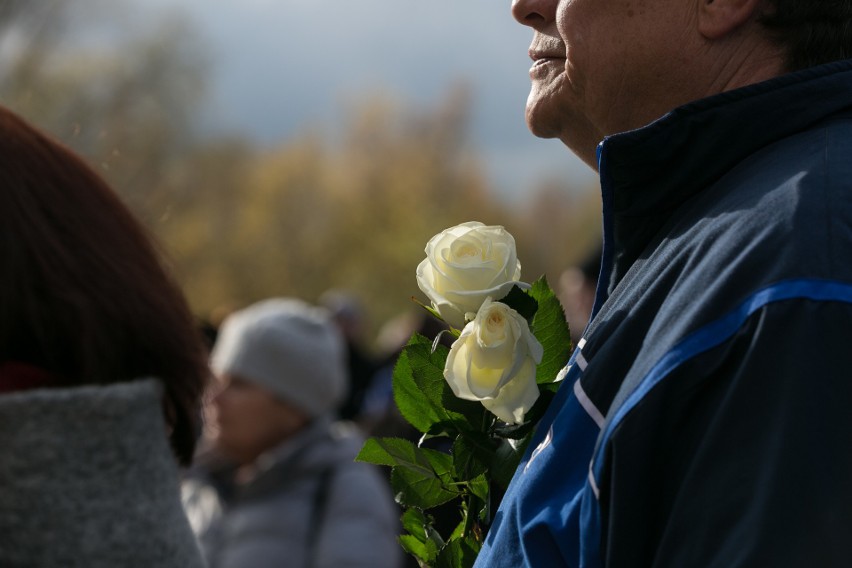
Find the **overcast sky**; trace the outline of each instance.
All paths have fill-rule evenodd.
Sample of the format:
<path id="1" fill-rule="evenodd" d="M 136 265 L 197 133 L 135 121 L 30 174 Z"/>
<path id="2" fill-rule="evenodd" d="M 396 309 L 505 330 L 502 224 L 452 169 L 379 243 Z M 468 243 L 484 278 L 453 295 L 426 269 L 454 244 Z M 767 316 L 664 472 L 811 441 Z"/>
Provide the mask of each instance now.
<path id="1" fill-rule="evenodd" d="M 459 80 L 470 86 L 473 103 L 472 138 L 485 161 L 491 181 L 503 195 L 518 195 L 541 180 L 554 179 L 585 187 L 596 182 L 595 175 L 556 140 L 537 140 L 525 128 L 523 109 L 529 86 L 527 51 L 532 33 L 512 20 L 508 0 L 135 0 L 148 10 L 182 10 L 212 49 L 211 60 L 214 73 L 208 120 L 223 128 L 240 131 L 269 144 L 285 139 L 310 123 L 333 129 L 346 102 L 361 100 L 373 93 L 388 92 L 411 104 L 434 107 Z"/>

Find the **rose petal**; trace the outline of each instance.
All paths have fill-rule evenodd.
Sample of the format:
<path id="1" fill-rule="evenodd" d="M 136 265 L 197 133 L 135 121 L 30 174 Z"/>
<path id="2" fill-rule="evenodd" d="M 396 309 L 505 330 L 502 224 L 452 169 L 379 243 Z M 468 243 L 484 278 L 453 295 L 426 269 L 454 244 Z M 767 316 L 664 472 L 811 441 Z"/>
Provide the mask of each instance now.
<path id="1" fill-rule="evenodd" d="M 527 357 L 517 376 L 510 381 L 500 390 L 495 398 L 482 400 L 483 406 L 502 420 L 510 424 L 522 423 L 525 415 L 532 407 L 539 396 L 539 390 L 535 380 L 535 366 L 532 360 Z"/>
<path id="2" fill-rule="evenodd" d="M 468 379 L 470 368 L 469 345 L 468 347 L 466 340 L 472 332 L 471 323 L 463 331 L 461 335 L 452 345 L 445 364 L 444 371 L 444 377 L 456 397 L 468 400 L 480 400 L 481 397 L 478 397 L 472 393 L 468 385 Z"/>
<path id="3" fill-rule="evenodd" d="M 488 295 L 498 300 L 506 296 L 514 285 L 529 287 L 520 282 L 520 263 L 517 258 L 514 238 L 502 226 L 487 226 L 479 222 L 471 221 L 449 228 L 432 237 L 425 246 L 426 258 L 418 267 L 417 274 L 418 286 L 429 299 L 435 309 L 447 323 L 456 328 L 462 328 L 465 324 L 465 313 L 476 313 Z"/>

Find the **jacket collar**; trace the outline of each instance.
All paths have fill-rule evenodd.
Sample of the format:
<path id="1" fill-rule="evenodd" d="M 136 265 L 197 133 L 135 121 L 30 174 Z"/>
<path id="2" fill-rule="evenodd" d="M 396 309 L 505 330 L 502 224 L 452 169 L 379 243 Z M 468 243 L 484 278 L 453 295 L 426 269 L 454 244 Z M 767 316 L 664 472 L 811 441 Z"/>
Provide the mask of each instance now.
<path id="1" fill-rule="evenodd" d="M 806 129 L 838 112 L 852 107 L 852 59 L 822 65 L 702 99 L 677 108 L 656 121 L 639 129 L 607 137 L 597 148 L 604 210 L 604 250 L 600 283 L 593 313 L 598 309 L 678 206 L 717 180 L 744 158 L 772 142 Z"/>

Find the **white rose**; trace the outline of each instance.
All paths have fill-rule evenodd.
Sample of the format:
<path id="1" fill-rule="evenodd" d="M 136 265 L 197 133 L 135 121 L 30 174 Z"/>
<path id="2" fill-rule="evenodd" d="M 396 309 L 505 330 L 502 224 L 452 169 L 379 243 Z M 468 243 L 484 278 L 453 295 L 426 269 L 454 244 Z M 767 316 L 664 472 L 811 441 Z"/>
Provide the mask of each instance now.
<path id="1" fill-rule="evenodd" d="M 462 399 L 480 401 L 488 410 L 507 423 L 520 423 L 540 395 L 536 380 L 536 365 L 542 360 L 543 347 L 532 334 L 526 321 L 520 314 L 506 305 L 487 298 L 473 321 L 466 325 L 458 339 L 453 343 L 444 368 L 444 376 L 456 396 Z"/>
<path id="2" fill-rule="evenodd" d="M 446 230 L 430 239 L 425 250 L 427 257 L 418 265 L 416 273 L 418 286 L 429 299 L 436 310 L 447 323 L 459 329 L 464 327 L 466 313 L 476 313 L 486 298 L 500 299 L 507 295 L 514 285 L 528 289 L 528 284 L 520 282 L 521 266 L 517 256 L 514 238 L 502 226 L 487 226 L 479 222 L 467 222 Z"/>

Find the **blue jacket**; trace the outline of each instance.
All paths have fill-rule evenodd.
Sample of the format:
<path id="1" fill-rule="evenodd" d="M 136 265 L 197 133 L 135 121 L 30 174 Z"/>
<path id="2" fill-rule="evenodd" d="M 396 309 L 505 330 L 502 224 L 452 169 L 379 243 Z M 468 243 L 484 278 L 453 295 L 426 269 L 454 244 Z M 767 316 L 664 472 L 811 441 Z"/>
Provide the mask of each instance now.
<path id="1" fill-rule="evenodd" d="M 598 148 L 604 209 L 603 265 L 593 316 L 571 360 L 567 376 L 539 428 L 498 511 L 477 562 L 478 567 L 720 567 L 852 566 L 852 61 L 828 64 L 690 103 L 643 128 L 607 138 Z"/>

